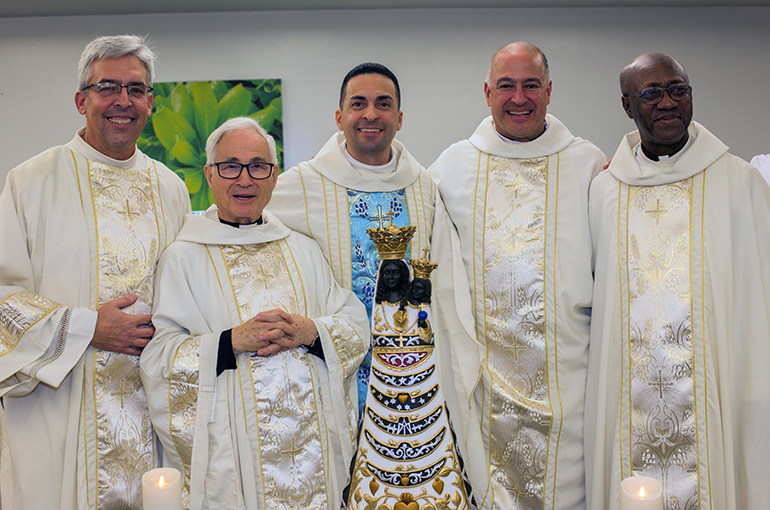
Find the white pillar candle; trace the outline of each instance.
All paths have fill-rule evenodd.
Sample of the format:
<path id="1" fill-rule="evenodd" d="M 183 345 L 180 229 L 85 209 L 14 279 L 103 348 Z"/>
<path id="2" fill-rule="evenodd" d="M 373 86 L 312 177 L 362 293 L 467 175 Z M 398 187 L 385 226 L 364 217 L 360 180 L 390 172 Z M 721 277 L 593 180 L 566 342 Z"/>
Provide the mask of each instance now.
<path id="1" fill-rule="evenodd" d="M 143 510 L 182 510 L 181 481 L 181 474 L 176 468 L 156 468 L 144 473 L 142 477 L 142 488 Z"/>
<path id="2" fill-rule="evenodd" d="M 621 482 L 621 510 L 663 510 L 662 486 L 660 482 L 652 477 L 642 476 L 632 476 L 625 479 Z"/>

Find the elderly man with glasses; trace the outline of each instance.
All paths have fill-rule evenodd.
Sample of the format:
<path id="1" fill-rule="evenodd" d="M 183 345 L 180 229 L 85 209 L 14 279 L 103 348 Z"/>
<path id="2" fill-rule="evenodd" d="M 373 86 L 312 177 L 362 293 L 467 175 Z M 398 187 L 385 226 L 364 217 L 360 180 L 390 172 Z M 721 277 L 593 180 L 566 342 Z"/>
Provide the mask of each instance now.
<path id="1" fill-rule="evenodd" d="M 625 136 L 606 171 L 595 179 L 590 190 L 589 211 L 593 241 L 595 280 L 586 416 L 587 501 L 590 509 L 618 509 L 623 479 L 633 475 L 646 475 L 662 482 L 665 510 L 692 508 L 735 509 L 764 508 L 770 498 L 770 484 L 758 482 L 770 478 L 770 369 L 770 263 L 770 190 L 757 170 L 728 152 L 728 147 L 692 118 L 692 90 L 684 66 L 669 56 L 653 53 L 640 55 L 620 73 L 623 108 L 639 129 Z"/>
<path id="2" fill-rule="evenodd" d="M 264 208 L 270 199 L 277 177 L 275 142 L 254 120 L 247 118 L 230 119 L 211 134 L 208 141 L 205 174 L 217 204 L 200 216 L 190 215 L 178 237 L 159 264 L 157 280 L 158 299 L 152 316 L 157 333 L 141 357 L 142 378 L 148 390 L 152 419 L 164 448 L 165 462 L 184 472 L 184 493 L 188 508 L 339 508 L 355 439 L 356 415 L 347 404 L 355 395 L 356 371 L 370 344 L 366 310 L 353 293 L 338 286 L 319 246 L 308 237 L 290 230 Z"/>
<path id="3" fill-rule="evenodd" d="M 137 150 L 136 142 L 151 111 L 154 56 L 143 38 L 135 36 L 98 37 L 86 46 L 79 64 L 79 86 L 74 98 L 78 112 L 86 117 L 86 125 L 65 145 L 51 148 L 10 171 L 0 199 L 0 416 L 0 490 L 3 509 L 34 508 L 86 509 L 91 508 L 141 508 L 141 474 L 154 466 L 157 456 L 144 389 L 139 376 L 139 355 L 155 331 L 151 323 L 154 271 L 163 249 L 172 242 L 190 208 L 186 186 L 171 170 Z"/>

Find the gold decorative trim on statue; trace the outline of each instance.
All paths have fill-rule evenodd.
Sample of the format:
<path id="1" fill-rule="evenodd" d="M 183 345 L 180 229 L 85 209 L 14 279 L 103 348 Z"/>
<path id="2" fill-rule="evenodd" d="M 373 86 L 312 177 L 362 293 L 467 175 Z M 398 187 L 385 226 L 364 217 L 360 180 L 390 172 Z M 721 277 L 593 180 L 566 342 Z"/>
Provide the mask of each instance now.
<path id="1" fill-rule="evenodd" d="M 410 264 L 413 270 L 415 278 L 419 278 L 430 279 L 430 273 L 439 265 L 436 263 L 431 263 L 428 258 L 427 253 L 428 251 L 426 247 L 422 258 L 416 259 L 410 259 Z"/>
<path id="2" fill-rule="evenodd" d="M 390 224 L 385 227 L 370 227 L 366 229 L 367 233 L 377 249 L 381 260 L 394 260 L 405 259 L 408 245 L 418 227 L 411 225 L 400 227 L 393 225 L 393 220 L 392 213 L 390 213 Z"/>

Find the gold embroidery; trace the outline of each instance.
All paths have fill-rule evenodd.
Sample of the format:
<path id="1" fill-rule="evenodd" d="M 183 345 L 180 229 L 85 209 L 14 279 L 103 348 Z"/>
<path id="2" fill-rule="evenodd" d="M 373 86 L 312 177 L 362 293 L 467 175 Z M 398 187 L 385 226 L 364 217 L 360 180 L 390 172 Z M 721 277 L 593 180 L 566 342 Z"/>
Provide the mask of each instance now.
<path id="1" fill-rule="evenodd" d="M 631 404 L 630 431 L 633 473 L 651 476 L 662 481 L 664 486 L 664 507 L 669 508 L 697 508 L 697 451 L 693 385 L 691 329 L 690 221 L 692 178 L 674 184 L 652 187 L 630 187 L 628 197 L 628 226 L 629 248 L 628 261 L 629 342 L 630 386 L 627 391 Z"/>
<path id="2" fill-rule="evenodd" d="M 190 337 L 180 345 L 175 357 L 172 370 L 173 376 L 169 382 L 169 402 L 170 418 L 169 429 L 177 452 L 183 463 L 184 473 L 183 497 L 185 504 L 189 504 L 189 485 L 191 472 L 192 448 L 195 428 L 197 404 L 199 391 L 199 341 Z"/>
<path id="3" fill-rule="evenodd" d="M 97 307 L 107 302 L 130 293 L 138 293 L 137 301 L 123 311 L 134 314 L 151 314 L 154 270 L 159 256 L 159 235 L 157 213 L 153 197 L 150 169 L 125 169 L 89 162 L 89 175 L 93 201 L 97 240 Z M 146 398 L 139 374 L 139 357 L 95 350 L 93 369 L 93 405 L 96 412 L 96 475 L 97 507 L 102 508 L 121 508 L 139 506 L 141 499 L 141 475 L 153 467 L 153 441 Z"/>
<path id="4" fill-rule="evenodd" d="M 8 297 L 0 303 L 0 356 L 5 355 L 16 347 L 21 337 L 35 324 L 58 308 L 58 304 L 54 303 L 42 296 L 26 291 L 20 291 Z"/>
<path id="5" fill-rule="evenodd" d="M 270 357 L 249 356 L 251 394 L 256 410 L 259 439 L 255 462 L 261 466 L 265 508 L 323 508 L 327 504 L 321 436 L 321 427 L 308 357 L 305 349 L 291 349 Z M 222 246 L 221 251 L 230 276 L 239 310 L 244 321 L 261 311 L 280 308 L 290 313 L 298 313 L 298 295 L 278 242 L 264 244 L 240 246 Z"/>
<path id="6" fill-rule="evenodd" d="M 486 382 L 491 400 L 489 404 L 489 426 L 485 439 L 490 450 L 490 477 L 496 503 L 505 506 L 517 503 L 529 507 L 542 507 L 549 437 L 553 417 L 549 399 L 548 376 L 548 357 L 546 349 L 544 305 L 545 222 L 548 166 L 547 159 L 513 160 L 490 156 L 484 216 L 484 321 L 478 321 L 481 337 L 487 339 L 488 378 Z"/>

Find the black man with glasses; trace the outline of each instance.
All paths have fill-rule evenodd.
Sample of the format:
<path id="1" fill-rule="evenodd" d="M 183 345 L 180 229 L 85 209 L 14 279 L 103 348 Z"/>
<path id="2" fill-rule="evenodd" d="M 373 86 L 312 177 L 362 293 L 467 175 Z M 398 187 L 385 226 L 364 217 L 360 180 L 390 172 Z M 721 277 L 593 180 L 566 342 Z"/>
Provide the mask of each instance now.
<path id="1" fill-rule="evenodd" d="M 667 55 L 647 52 L 633 61 L 619 74 L 623 108 L 638 129 L 624 137 L 608 168 L 592 184 L 589 201 L 595 276 L 586 416 L 587 505 L 593 509 L 618 509 L 623 479 L 637 474 L 661 481 L 663 509 L 705 508 L 734 509 L 764 508 L 770 498 L 770 473 L 770 282 L 770 190 L 757 170 L 728 151 L 728 147 L 702 125 L 693 121 L 693 91 L 683 65 Z"/>
<path id="2" fill-rule="evenodd" d="M 263 207 L 269 202 L 277 177 L 275 141 L 253 119 L 241 117 L 228 120 L 211 134 L 206 145 L 207 163 L 204 170 L 216 204 L 200 215 L 190 215 L 176 240 L 166 252 L 157 269 L 157 299 L 152 319 L 158 332 L 141 354 L 141 371 L 155 428 L 163 446 L 165 462 L 184 472 L 183 496 L 186 508 L 339 508 L 355 437 L 356 419 L 346 404 L 355 396 L 356 371 L 370 345 L 367 312 L 352 292 L 338 285 L 316 241 L 291 230 Z"/>
<path id="3" fill-rule="evenodd" d="M 154 55 L 141 36 L 103 36 L 88 43 L 81 57 L 75 102 L 78 112 L 85 116 L 85 124 L 68 144 L 51 148 L 10 171 L 0 199 L 0 377 L 1 482 L 3 509 L 33 508 L 89 509 L 100 508 L 141 509 L 141 475 L 158 464 L 159 457 L 150 422 L 146 398 L 139 374 L 139 355 L 155 331 L 151 321 L 154 272 L 161 253 L 174 239 L 191 207 L 185 184 L 168 168 L 139 151 L 135 144 L 151 111 Z"/>

